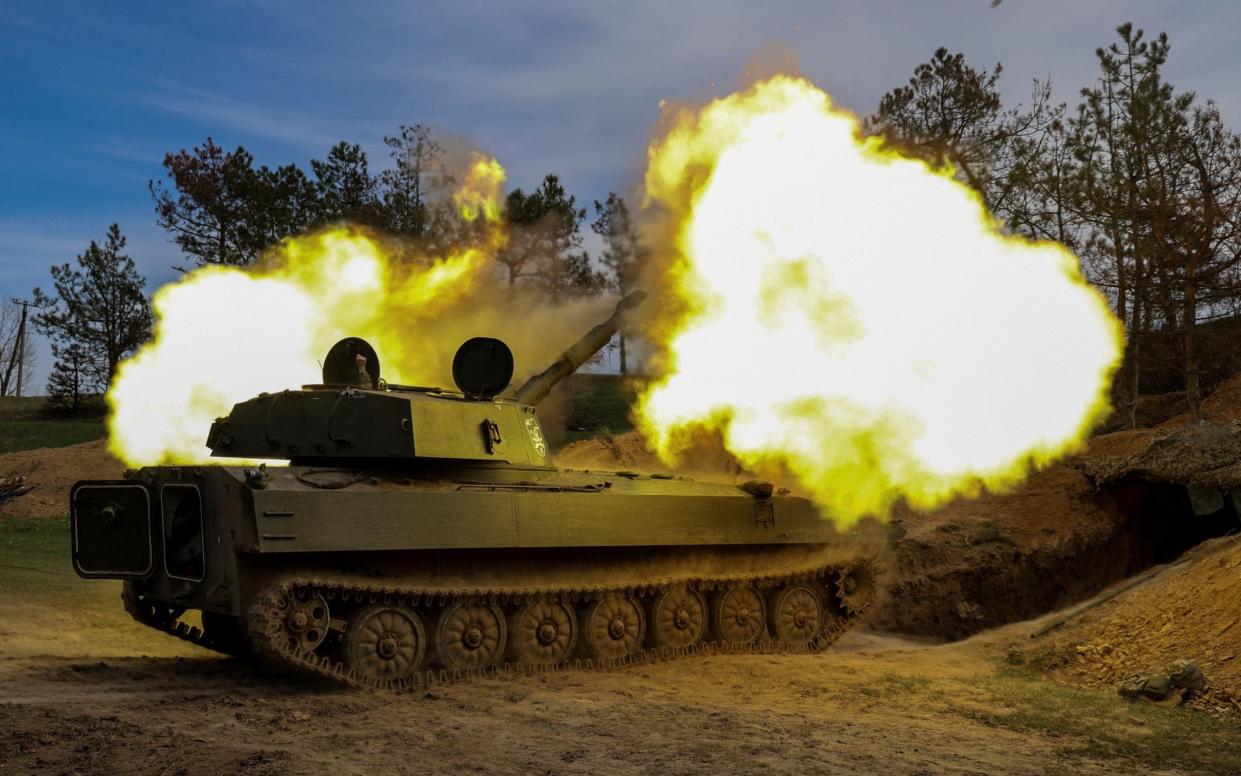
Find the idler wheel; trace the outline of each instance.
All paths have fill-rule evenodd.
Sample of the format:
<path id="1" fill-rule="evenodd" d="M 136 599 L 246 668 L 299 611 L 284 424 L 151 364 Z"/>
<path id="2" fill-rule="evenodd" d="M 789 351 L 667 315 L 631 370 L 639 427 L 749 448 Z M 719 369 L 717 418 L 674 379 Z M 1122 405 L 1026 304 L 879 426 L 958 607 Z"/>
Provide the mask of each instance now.
<path id="1" fill-rule="evenodd" d="M 344 635 L 344 662 L 364 681 L 374 682 L 399 679 L 410 676 L 421 668 L 426 650 L 426 636 L 424 627 L 417 613 L 405 606 L 373 605 L 360 609 L 350 619 Z"/>
<path id="2" fill-rule="evenodd" d="M 436 654 L 443 666 L 448 669 L 473 670 L 485 669 L 496 663 L 504 651 L 507 638 L 507 628 L 503 614 L 497 605 L 489 603 L 457 603 L 449 606 L 441 615 L 436 634 Z"/>
<path id="3" fill-rule="evenodd" d="M 711 620 L 716 641 L 738 644 L 749 644 L 758 640 L 763 633 L 767 612 L 763 596 L 751 585 L 733 585 L 718 593 L 714 599 L 711 614 Z"/>
<path id="4" fill-rule="evenodd" d="M 516 662 L 528 665 L 542 665 L 559 663 L 568 657 L 576 643 L 578 634 L 577 618 L 571 606 L 553 599 L 540 599 L 521 606 L 513 615 L 509 623 L 509 634 L 512 656 Z"/>
<path id="5" fill-rule="evenodd" d="M 807 644 L 821 631 L 824 621 L 824 609 L 818 593 L 809 585 L 800 583 L 791 583 L 780 588 L 772 595 L 770 605 L 770 624 L 772 633 L 776 641 L 797 644 Z"/>
<path id="6" fill-rule="evenodd" d="M 585 614 L 583 631 L 586 651 L 590 657 L 600 660 L 618 660 L 635 652 L 642 646 L 646 630 L 646 619 L 642 606 L 634 597 L 618 593 L 610 593 L 599 598 L 588 606 Z"/>
<path id="7" fill-rule="evenodd" d="M 871 602 L 874 596 L 875 588 L 874 577 L 869 568 L 863 565 L 854 568 L 841 571 L 837 578 L 835 586 L 837 597 L 843 610 L 850 615 L 860 614 Z"/>
<path id="8" fill-rule="evenodd" d="M 683 648 L 697 643 L 703 637 L 707 623 L 707 605 L 701 593 L 686 587 L 675 587 L 657 595 L 652 601 L 650 609 L 650 621 L 651 639 L 654 646 L 660 647 Z"/>

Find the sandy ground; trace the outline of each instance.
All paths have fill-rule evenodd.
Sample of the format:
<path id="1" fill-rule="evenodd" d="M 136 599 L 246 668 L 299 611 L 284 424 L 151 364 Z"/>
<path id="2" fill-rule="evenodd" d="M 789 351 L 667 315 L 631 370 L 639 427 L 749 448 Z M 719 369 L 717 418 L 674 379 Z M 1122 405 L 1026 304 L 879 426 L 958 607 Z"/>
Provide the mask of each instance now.
<path id="1" fill-rule="evenodd" d="M 1193 658 L 1211 681 L 1206 694 L 1195 702 L 1203 708 L 1241 710 L 1241 593 L 1237 592 L 1241 576 L 1241 537 L 1234 536 L 1210 541 L 1193 552 L 1192 556 L 1125 594 L 1082 613 L 1061 630 L 1051 633 L 1038 648 L 1049 674 L 1059 680 L 1087 687 L 1110 688 L 1134 673 L 1160 673 L 1171 661 Z"/>
<path id="2" fill-rule="evenodd" d="M 11 546 L 0 557 L 0 571 L 15 593 L 0 599 L 0 773 L 269 774 L 308 773 L 633 773 L 1084 774 L 1161 773 L 1226 773 L 1241 766 L 1241 723 L 1184 708 L 1167 709 L 1124 701 L 1111 693 L 1068 689 L 1040 680 L 1034 672 L 1005 664 L 1010 643 L 1026 644 L 1037 623 L 1023 623 L 951 645 L 929 646 L 856 630 L 821 655 L 698 657 L 604 673 L 562 673 L 530 678 L 505 678 L 435 688 L 431 693 L 399 696 L 352 690 L 240 660 L 222 658 L 133 624 L 120 609 L 117 583 L 77 581 L 55 553 L 32 557 Z M 1190 740 L 1204 752 L 1197 761 L 1151 751 L 1151 740 L 1184 748 Z"/>

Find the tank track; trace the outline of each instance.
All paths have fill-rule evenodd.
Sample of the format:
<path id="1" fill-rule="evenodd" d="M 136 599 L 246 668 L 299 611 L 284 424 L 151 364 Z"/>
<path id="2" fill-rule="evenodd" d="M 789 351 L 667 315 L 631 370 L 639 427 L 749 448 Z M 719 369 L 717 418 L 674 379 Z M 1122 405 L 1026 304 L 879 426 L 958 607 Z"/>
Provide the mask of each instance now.
<path id="1" fill-rule="evenodd" d="M 300 669 L 352 687 L 407 692 L 484 677 L 531 675 L 564 670 L 607 670 L 689 656 L 744 653 L 773 654 L 797 654 L 821 652 L 838 639 L 864 612 L 874 599 L 847 601 L 843 589 L 837 599 L 836 586 L 843 573 L 864 572 L 874 581 L 878 570 L 873 561 L 861 557 L 843 565 L 822 566 L 773 575 L 746 575 L 668 579 L 637 584 L 600 585 L 570 588 L 506 587 L 467 589 L 420 587 L 386 587 L 363 580 L 293 578 L 273 583 L 256 595 L 247 617 L 249 643 L 262 656 L 284 666 Z M 736 585 L 753 585 L 765 597 L 791 582 L 817 584 L 833 601 L 822 609 L 822 628 L 806 642 L 782 642 L 771 639 L 766 626 L 756 641 L 745 643 L 714 641 L 709 630 L 699 642 L 685 647 L 642 646 L 619 659 L 569 658 L 558 662 L 534 664 L 499 661 L 483 669 L 428 669 L 395 679 L 376 678 L 353 669 L 336 656 L 298 648 L 283 637 L 281 620 L 292 596 L 320 596 L 332 606 L 341 605 L 357 609 L 370 605 L 406 606 L 419 613 L 425 621 L 436 622 L 428 613 L 453 604 L 493 603 L 508 609 L 535 600 L 556 600 L 579 608 L 614 592 L 644 601 L 680 585 L 699 591 L 706 599 L 715 591 Z M 187 634 L 173 633 L 179 637 L 199 644 L 191 628 Z"/>
<path id="2" fill-rule="evenodd" d="M 130 580 L 123 583 L 121 597 L 125 610 L 136 622 L 197 646 L 230 656 L 237 657 L 246 655 L 249 651 L 244 643 L 234 636 L 227 638 L 218 638 L 199 627 L 190 625 L 178 619 L 183 611 L 158 603 L 143 600 Z"/>

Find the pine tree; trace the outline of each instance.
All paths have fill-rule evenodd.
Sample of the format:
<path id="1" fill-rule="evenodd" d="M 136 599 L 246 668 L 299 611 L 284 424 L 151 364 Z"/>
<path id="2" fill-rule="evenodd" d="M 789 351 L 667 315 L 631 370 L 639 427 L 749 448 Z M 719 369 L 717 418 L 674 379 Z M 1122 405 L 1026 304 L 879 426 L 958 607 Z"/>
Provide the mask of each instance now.
<path id="1" fill-rule="evenodd" d="M 352 144 L 342 141 L 330 149 L 325 160 L 311 160 L 317 202 L 316 219 L 321 223 L 344 221 L 372 226 L 382 226 L 385 222 L 384 213 L 377 197 L 377 180 L 370 174 L 367 155 L 358 144 Z"/>
<path id="2" fill-rule="evenodd" d="M 598 293 L 606 284 L 604 275 L 593 267 L 588 254 L 582 250 L 581 225 L 586 216 L 586 210 L 577 207 L 576 198 L 566 192 L 557 175 L 548 174 L 537 189 L 528 194 L 521 189 L 514 189 L 506 198 L 503 216 L 509 230 L 508 243 L 495 257 L 504 268 L 505 278 L 510 288 L 521 282 L 532 284 L 541 290 L 554 302 L 568 296 Z"/>
<path id="3" fill-rule="evenodd" d="M 1120 382 L 1131 421 L 1136 419 L 1136 398 L 1144 389 L 1142 374 L 1161 367 L 1179 349 L 1179 367 L 1190 412 L 1200 418 L 1198 325 L 1201 318 L 1233 313 L 1237 301 L 1241 268 L 1241 140 L 1225 127 L 1214 103 L 1200 103 L 1193 92 L 1177 92 L 1163 75 L 1170 48 L 1166 34 L 1147 40 L 1142 31 L 1127 23 L 1116 28 L 1120 41 L 1096 51 L 1101 73 L 1096 85 L 1086 89 L 1068 135 L 1077 194 L 1073 204 L 1088 233 L 1085 255 L 1096 281 L 1108 291 L 1130 336 Z M 1170 347 L 1148 348 L 1159 340 L 1176 343 Z"/>
<path id="4" fill-rule="evenodd" d="M 963 53 L 951 54 L 943 47 L 936 51 L 931 60 L 918 66 L 905 86 L 895 88 L 881 98 L 878 111 L 865 121 L 867 131 L 882 136 L 888 145 L 936 166 L 947 166 L 981 195 L 987 207 L 1011 225 L 1019 226 L 1029 217 L 1022 205 L 1020 182 L 1023 164 L 1030 152 L 1030 143 L 1041 139 L 1049 127 L 1059 121 L 1064 107 L 1050 104 L 1051 82 L 1034 82 L 1030 108 L 1004 109 L 997 85 L 1003 69 L 999 63 L 991 70 L 977 70 L 966 62 Z"/>
<path id="5" fill-rule="evenodd" d="M 209 137 L 202 146 L 166 155 L 163 163 L 173 187 L 171 192 L 159 181 L 150 181 L 148 186 L 154 200 L 159 225 L 170 232 L 181 250 L 200 264 L 247 264 L 254 260 L 265 245 L 255 245 L 252 239 L 254 232 L 247 222 L 255 208 L 257 189 L 251 154 L 241 146 L 228 153 Z"/>
<path id="6" fill-rule="evenodd" d="M 53 351 L 55 362 L 47 382 L 47 403 L 53 409 L 66 414 L 77 414 L 85 404 L 88 396 L 98 393 L 100 389 L 98 377 L 100 370 L 91 361 L 81 346 L 75 343 L 64 347 L 53 345 Z"/>
<path id="7" fill-rule="evenodd" d="M 395 166 L 383 172 L 380 177 L 386 225 L 389 232 L 419 239 L 426 238 L 431 218 L 429 202 L 433 193 L 450 182 L 442 162 L 443 148 L 431 137 L 429 128 L 421 124 L 401 125 L 397 137 L 384 137 Z"/>
<path id="8" fill-rule="evenodd" d="M 626 201 L 614 192 L 609 192 L 607 199 L 603 202 L 596 200 L 594 204 L 596 218 L 590 228 L 603 239 L 604 246 L 599 262 L 610 272 L 609 284 L 623 297 L 633 289 L 648 253 L 641 243 L 637 228 L 633 222 Z M 625 334 L 618 334 L 620 370 L 622 375 L 627 374 L 628 368 Z"/>
<path id="9" fill-rule="evenodd" d="M 121 360 L 149 338 L 152 322 L 151 306 L 142 291 L 146 281 L 137 271 L 132 259 L 123 253 L 126 241 L 117 224 L 112 224 L 102 247 L 92 240 L 85 252 L 77 256 L 76 268 L 68 263 L 50 268 L 56 295 L 48 295 L 40 289 L 35 289 L 35 301 L 45 308 L 33 318 L 36 328 L 52 339 L 67 359 L 72 348 L 77 348 L 76 363 L 90 374 L 93 386 L 107 386 L 111 381 Z"/>

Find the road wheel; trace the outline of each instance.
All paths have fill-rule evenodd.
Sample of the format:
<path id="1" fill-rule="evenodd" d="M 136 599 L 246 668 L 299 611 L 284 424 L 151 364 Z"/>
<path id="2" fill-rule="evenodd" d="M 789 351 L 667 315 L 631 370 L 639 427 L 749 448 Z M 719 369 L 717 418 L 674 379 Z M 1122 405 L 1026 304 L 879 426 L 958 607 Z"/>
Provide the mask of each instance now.
<path id="1" fill-rule="evenodd" d="M 578 634 L 577 618 L 571 606 L 560 601 L 544 598 L 527 603 L 515 611 L 509 622 L 510 649 L 515 662 L 527 665 L 545 665 L 559 663 L 568 657 L 576 643 Z"/>
<path id="2" fill-rule="evenodd" d="M 646 620 L 642 606 L 634 597 L 618 593 L 610 593 L 599 598 L 588 606 L 584 618 L 583 634 L 587 655 L 598 660 L 618 660 L 634 653 L 641 647 L 645 636 Z"/>
<path id="3" fill-rule="evenodd" d="M 409 677 L 421 668 L 426 650 L 426 633 L 420 618 L 416 612 L 404 606 L 373 605 L 362 608 L 350 618 L 344 637 L 344 657 L 346 666 L 352 669 L 362 680 L 372 684 Z"/>
<path id="4" fill-rule="evenodd" d="M 817 592 L 810 585 L 801 583 L 791 583 L 780 588 L 772 594 L 769 606 L 771 632 L 777 641 L 790 644 L 808 644 L 823 629 L 824 617 L 823 604 Z"/>
<path id="5" fill-rule="evenodd" d="M 714 634 L 717 641 L 735 644 L 750 644 L 755 642 L 762 636 L 766 615 L 766 606 L 762 595 L 752 585 L 732 585 L 717 593 L 714 598 L 711 617 Z"/>
<path id="6" fill-rule="evenodd" d="M 706 603 L 701 593 L 686 587 L 675 587 L 657 595 L 652 601 L 650 609 L 650 632 L 653 645 L 659 647 L 684 648 L 699 642 L 706 630 L 708 616 Z"/>
<path id="7" fill-rule="evenodd" d="M 504 651 L 507 638 L 507 626 L 500 608 L 492 603 L 457 603 L 449 606 L 441 615 L 436 634 L 436 653 L 443 667 L 452 670 L 479 670 L 488 668 L 498 661 Z"/>

